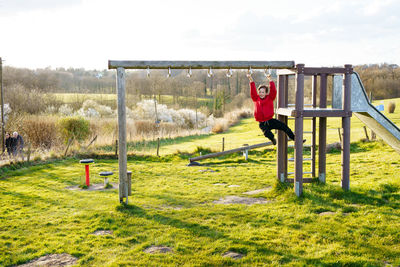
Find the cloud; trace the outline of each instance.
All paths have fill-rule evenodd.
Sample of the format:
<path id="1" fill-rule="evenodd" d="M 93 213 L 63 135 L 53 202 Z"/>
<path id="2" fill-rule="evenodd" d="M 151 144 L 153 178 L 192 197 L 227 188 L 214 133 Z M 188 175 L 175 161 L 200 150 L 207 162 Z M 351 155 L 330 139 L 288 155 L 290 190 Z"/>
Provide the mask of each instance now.
<path id="1" fill-rule="evenodd" d="M 200 60 L 291 60 L 308 64 L 336 65 L 347 63 L 400 62 L 400 36 L 398 32 L 400 25 L 400 1 L 382 0 L 321 0 L 317 2 L 309 0 L 297 1 L 282 0 L 278 1 L 250 0 L 245 2 L 237 0 L 201 1 L 156 0 L 140 1 L 114 0 L 57 1 L 43 0 L 32 1 L 12 0 L 0 0 L 0 12 L 7 12 L 8 16 L 0 16 L 0 25 L 9 25 L 2 29 L 2 40 L 0 49 L 10 65 L 37 67 L 53 66 L 97 68 L 106 68 L 107 59 Z"/>
<path id="2" fill-rule="evenodd" d="M 16 13 L 44 9 L 52 9 L 59 8 L 68 7 L 81 4 L 83 0 L 7 0 L 0 0 L 0 14 L 5 15 L 12 15 Z"/>

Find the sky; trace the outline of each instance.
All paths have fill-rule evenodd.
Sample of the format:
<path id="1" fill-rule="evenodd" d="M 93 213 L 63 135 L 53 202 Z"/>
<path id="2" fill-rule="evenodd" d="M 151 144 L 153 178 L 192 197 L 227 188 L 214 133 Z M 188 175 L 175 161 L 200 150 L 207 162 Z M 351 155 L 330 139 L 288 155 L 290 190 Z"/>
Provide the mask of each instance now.
<path id="1" fill-rule="evenodd" d="M 303 63 L 307 66 L 335 66 L 379 63 L 400 64 L 400 0 L 322 0 L 318 1 L 306 0 L 299 1 L 279 0 L 196 0 L 9 0 L 0 0 L 0 55 L 7 66 L 32 68 L 79 68 L 104 70 L 109 60 L 293 60 L 297 63 Z"/>

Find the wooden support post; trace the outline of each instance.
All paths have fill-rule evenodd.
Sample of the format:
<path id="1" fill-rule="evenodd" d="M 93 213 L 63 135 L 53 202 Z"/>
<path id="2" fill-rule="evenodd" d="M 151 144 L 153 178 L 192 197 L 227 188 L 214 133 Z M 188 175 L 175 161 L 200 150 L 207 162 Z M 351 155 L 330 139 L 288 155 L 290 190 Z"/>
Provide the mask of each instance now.
<path id="1" fill-rule="evenodd" d="M 159 157 L 159 153 L 160 143 L 160 139 L 158 136 L 157 141 L 157 157 Z"/>
<path id="2" fill-rule="evenodd" d="M 5 151 L 5 132 L 4 128 L 5 124 L 4 117 L 4 98 L 3 79 L 3 70 L 2 63 L 2 59 L 0 56 L 0 87 L 1 101 L 0 105 L 1 113 L 1 129 L 2 147 L 2 153 L 6 152 Z"/>
<path id="3" fill-rule="evenodd" d="M 312 117 L 312 126 L 311 155 L 312 160 L 311 164 L 312 178 L 316 177 L 316 126 L 317 120 L 316 122 L 316 117 Z M 317 80 L 318 76 L 317 75 L 313 75 L 312 84 L 312 107 L 315 108 L 317 107 Z"/>
<path id="4" fill-rule="evenodd" d="M 370 140 L 368 134 L 366 126 L 363 126 L 364 132 L 366 136 L 366 140 L 369 141 Z"/>
<path id="5" fill-rule="evenodd" d="M 128 204 L 128 195 L 127 170 L 126 131 L 126 99 L 125 76 L 125 69 L 120 66 L 117 70 L 117 95 L 118 117 L 118 122 L 119 144 L 118 149 L 119 155 L 118 159 L 119 167 L 119 198 L 120 202 L 123 202 L 123 198 L 126 197 L 126 204 Z"/>
<path id="6" fill-rule="evenodd" d="M 68 141 L 66 149 L 64 153 L 64 158 L 67 154 L 68 150 L 74 139 L 75 138 L 70 138 Z"/>
<path id="7" fill-rule="evenodd" d="M 131 182 L 132 178 L 132 173 L 131 171 L 127 171 L 127 175 L 128 189 L 128 196 L 131 196 L 131 192 L 132 192 L 131 188 L 132 180 Z"/>
<path id="8" fill-rule="evenodd" d="M 338 128 L 338 132 L 340 143 L 342 143 L 342 137 L 341 132 L 341 128 Z"/>
<path id="9" fill-rule="evenodd" d="M 294 186 L 295 192 L 297 196 L 301 196 L 303 192 L 303 120 L 304 98 L 304 64 L 297 64 L 296 81 L 295 104 L 296 114 L 298 114 L 295 120 L 295 152 L 294 156 L 295 164 L 295 180 Z"/>
<path id="10" fill-rule="evenodd" d="M 243 157 L 244 155 L 246 162 L 248 159 L 248 150 L 247 149 L 243 151 Z M 248 145 L 247 144 L 247 146 L 248 146 Z"/>
<path id="11" fill-rule="evenodd" d="M 343 109 L 348 113 L 347 116 L 342 118 L 343 135 L 342 140 L 342 179 L 341 181 L 342 189 L 346 191 L 350 189 L 350 179 L 349 181 L 350 173 L 350 140 L 351 106 L 351 77 L 353 70 L 351 65 L 345 65 L 344 91 L 343 94 Z"/>
<path id="12" fill-rule="evenodd" d="M 225 140 L 223 136 L 222 141 L 222 153 L 224 150 L 224 140 Z"/>
<path id="13" fill-rule="evenodd" d="M 115 140 L 115 157 L 118 157 L 118 140 Z"/>
<path id="14" fill-rule="evenodd" d="M 325 117 L 320 117 L 319 120 L 319 163 L 318 170 L 319 174 L 318 175 L 320 182 L 325 183 L 326 181 L 326 144 L 327 122 L 327 118 Z M 320 107 L 322 108 L 326 108 L 327 106 L 327 75 L 325 74 L 321 74 L 320 79 Z"/>
<path id="15" fill-rule="evenodd" d="M 284 164 L 284 171 L 286 179 L 287 179 L 288 175 L 288 139 L 285 133 L 284 138 L 284 160 L 283 158 Z M 288 92 L 289 86 L 289 77 L 290 76 L 286 75 L 284 81 L 284 106 L 287 107 L 288 105 L 288 96 L 289 96 Z M 288 117 L 286 116 L 285 115 L 284 120 L 284 121 L 287 126 L 288 122 Z"/>
<path id="16" fill-rule="evenodd" d="M 31 143 L 28 143 L 27 158 L 27 162 L 30 162 L 31 152 Z"/>
<path id="17" fill-rule="evenodd" d="M 287 137 L 285 133 L 281 131 L 278 131 L 277 138 L 277 177 L 279 181 L 284 182 L 287 177 Z M 285 102 L 285 88 L 287 77 L 287 75 L 279 75 L 278 80 L 278 92 L 277 97 L 278 95 L 277 102 L 278 108 L 282 108 L 286 107 Z M 278 115 L 278 120 L 285 122 L 286 117 L 282 115 Z"/>

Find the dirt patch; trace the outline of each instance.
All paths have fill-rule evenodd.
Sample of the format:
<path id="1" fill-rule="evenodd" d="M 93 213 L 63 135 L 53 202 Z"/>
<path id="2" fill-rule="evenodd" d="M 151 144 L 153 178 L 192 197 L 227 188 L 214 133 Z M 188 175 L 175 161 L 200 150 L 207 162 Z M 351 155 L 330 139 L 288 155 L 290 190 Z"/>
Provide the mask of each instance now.
<path id="1" fill-rule="evenodd" d="M 147 248 L 143 251 L 146 253 L 152 254 L 161 253 L 171 253 L 173 252 L 172 248 L 164 246 L 152 246 Z"/>
<path id="2" fill-rule="evenodd" d="M 78 259 L 69 254 L 65 253 L 61 254 L 50 254 L 31 261 L 25 264 L 19 266 L 27 267 L 46 266 L 71 266 L 76 264 Z"/>
<path id="3" fill-rule="evenodd" d="M 109 230 L 98 230 L 94 232 L 91 234 L 99 236 L 108 235 L 112 235 L 113 233 L 113 231 Z"/>
<path id="4" fill-rule="evenodd" d="M 224 186 L 228 184 L 224 183 L 215 183 L 212 185 L 219 186 Z"/>
<path id="5" fill-rule="evenodd" d="M 257 204 L 264 204 L 272 202 L 263 198 L 252 198 L 233 196 L 228 196 L 212 202 L 215 204 L 244 204 L 248 205 Z"/>
<path id="6" fill-rule="evenodd" d="M 113 187 L 107 188 L 106 189 L 103 183 L 100 184 L 93 184 L 88 187 L 90 188 L 84 189 L 80 188 L 79 185 L 72 186 L 66 187 L 66 189 L 76 191 L 104 191 L 109 190 L 118 189 L 118 184 L 116 183 L 111 183 L 109 184 Z"/>
<path id="7" fill-rule="evenodd" d="M 326 152 L 329 153 L 335 150 L 340 150 L 341 148 L 341 143 L 339 142 L 334 142 L 336 143 L 328 144 L 326 147 Z"/>
<path id="8" fill-rule="evenodd" d="M 244 257 L 244 255 L 236 252 L 228 251 L 229 252 L 225 252 L 222 256 L 223 257 L 229 257 L 233 259 L 240 259 Z"/>
<path id="9" fill-rule="evenodd" d="M 319 216 L 323 216 L 334 215 L 336 214 L 336 212 L 328 211 L 324 212 L 319 213 Z"/>
<path id="10" fill-rule="evenodd" d="M 162 205 L 162 208 L 165 209 L 180 210 L 184 209 L 183 208 L 183 206 L 178 206 L 180 205 L 176 206 L 166 205 Z"/>
<path id="11" fill-rule="evenodd" d="M 240 185 L 229 185 L 228 188 L 231 188 L 240 187 Z"/>
<path id="12" fill-rule="evenodd" d="M 242 194 L 251 195 L 255 195 L 269 190 L 273 187 L 270 186 L 269 187 L 255 190 L 251 191 L 245 192 Z"/>

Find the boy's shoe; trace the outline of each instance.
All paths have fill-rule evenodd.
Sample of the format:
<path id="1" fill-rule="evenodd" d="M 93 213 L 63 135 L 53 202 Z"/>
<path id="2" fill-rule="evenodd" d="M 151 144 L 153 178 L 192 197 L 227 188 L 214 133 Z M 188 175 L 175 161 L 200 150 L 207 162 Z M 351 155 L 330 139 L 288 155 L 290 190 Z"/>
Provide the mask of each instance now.
<path id="1" fill-rule="evenodd" d="M 274 137 L 272 141 L 273 145 L 276 145 L 277 142 L 275 138 Z"/>

